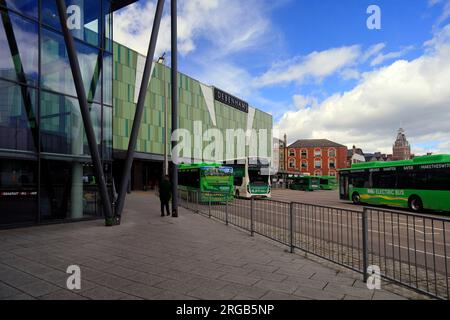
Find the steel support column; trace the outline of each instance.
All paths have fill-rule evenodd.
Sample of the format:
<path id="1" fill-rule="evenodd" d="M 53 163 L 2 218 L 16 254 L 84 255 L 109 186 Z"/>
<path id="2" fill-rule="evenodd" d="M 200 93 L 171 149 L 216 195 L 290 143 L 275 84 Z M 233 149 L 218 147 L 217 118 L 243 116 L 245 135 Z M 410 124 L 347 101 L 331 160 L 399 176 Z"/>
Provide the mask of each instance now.
<path id="1" fill-rule="evenodd" d="M 138 98 L 129 144 L 120 186 L 120 189 L 116 206 L 116 215 L 120 222 L 120 219 L 124 205 L 128 182 L 130 178 L 136 145 L 137 139 L 139 134 L 146 95 L 151 76 L 151 71 L 160 25 L 164 4 L 164 0 L 158 0 L 149 46 L 144 69 L 143 76 Z"/>
<path id="2" fill-rule="evenodd" d="M 105 225 L 112 225 L 115 223 L 113 215 L 112 207 L 107 189 L 105 177 L 103 171 L 102 165 L 90 114 L 86 95 L 76 49 L 75 43 L 73 37 L 68 28 L 67 23 L 67 8 L 64 0 L 57 0 L 56 2 L 65 43 L 71 68 L 72 73 L 84 125 L 95 173 L 98 184 L 105 216 Z"/>
<path id="3" fill-rule="evenodd" d="M 172 138 L 174 133 L 178 128 L 178 96 L 177 63 L 177 0 L 171 0 L 171 80 L 172 116 Z M 178 217 L 178 205 L 177 201 L 178 185 L 178 173 L 177 166 L 174 162 L 175 157 L 172 153 L 172 217 Z M 172 150 L 175 150 L 177 143 L 176 141 L 172 141 Z"/>

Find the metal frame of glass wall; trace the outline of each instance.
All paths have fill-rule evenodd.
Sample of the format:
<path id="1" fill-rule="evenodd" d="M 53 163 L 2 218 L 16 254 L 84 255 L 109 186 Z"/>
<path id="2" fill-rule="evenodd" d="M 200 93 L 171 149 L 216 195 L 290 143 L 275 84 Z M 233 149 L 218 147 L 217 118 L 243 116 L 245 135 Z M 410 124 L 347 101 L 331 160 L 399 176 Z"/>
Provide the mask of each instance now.
<path id="1" fill-rule="evenodd" d="M 102 217 L 101 202 L 93 172 L 93 168 L 64 41 L 61 31 L 55 0 L 0 0 L 0 108 L 0 227 L 86 219 Z M 112 80 L 113 65 L 112 50 L 112 17 L 109 0 L 65 0 L 71 14 L 78 14 L 79 20 L 74 20 L 72 33 L 74 37 L 95 132 L 109 188 L 112 181 Z"/>

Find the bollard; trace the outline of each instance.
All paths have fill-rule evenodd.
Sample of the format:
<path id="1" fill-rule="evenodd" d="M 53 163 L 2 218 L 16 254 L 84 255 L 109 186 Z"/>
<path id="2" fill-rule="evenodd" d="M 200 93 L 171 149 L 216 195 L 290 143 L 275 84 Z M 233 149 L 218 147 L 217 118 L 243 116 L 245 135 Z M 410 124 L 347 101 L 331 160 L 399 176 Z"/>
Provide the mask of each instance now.
<path id="1" fill-rule="evenodd" d="M 362 238 L 363 244 L 362 242 L 363 250 L 363 281 L 367 283 L 368 277 L 368 272 L 367 274 L 369 256 L 368 255 L 368 219 L 367 208 L 363 208 L 362 219 Z"/>

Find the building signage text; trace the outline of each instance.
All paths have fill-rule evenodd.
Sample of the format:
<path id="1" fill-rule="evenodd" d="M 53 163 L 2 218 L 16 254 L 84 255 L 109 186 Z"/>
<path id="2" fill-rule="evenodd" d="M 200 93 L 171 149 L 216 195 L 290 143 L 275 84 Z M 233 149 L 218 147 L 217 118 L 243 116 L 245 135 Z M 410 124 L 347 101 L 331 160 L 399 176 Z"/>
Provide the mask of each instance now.
<path id="1" fill-rule="evenodd" d="M 215 88 L 214 89 L 214 94 L 215 100 L 216 100 L 227 105 L 246 113 L 248 113 L 249 106 L 248 103 L 233 96 L 219 89 Z"/>

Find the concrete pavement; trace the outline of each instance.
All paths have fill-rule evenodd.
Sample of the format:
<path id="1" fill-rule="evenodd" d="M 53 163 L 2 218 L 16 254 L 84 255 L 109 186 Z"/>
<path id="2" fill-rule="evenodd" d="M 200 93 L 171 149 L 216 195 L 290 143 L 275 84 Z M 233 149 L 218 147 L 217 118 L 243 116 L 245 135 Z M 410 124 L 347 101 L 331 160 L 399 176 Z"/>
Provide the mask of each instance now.
<path id="1" fill-rule="evenodd" d="M 0 299 L 209 299 L 298 300 L 309 299 L 386 299 L 425 298 L 411 291 L 391 284 L 383 283 L 383 290 L 369 291 L 361 280 L 361 275 L 317 260 L 286 252 L 284 247 L 260 237 L 251 237 L 246 233 L 180 208 L 180 218 L 160 217 L 158 199 L 151 193 L 135 193 L 128 196 L 121 226 L 105 228 L 102 220 L 0 231 Z M 81 269 L 81 290 L 68 290 L 66 286 L 67 277 L 66 270 L 69 265 L 78 265 Z"/>

